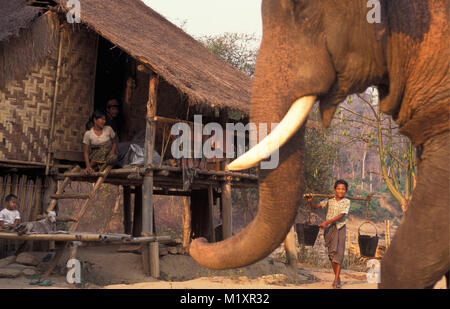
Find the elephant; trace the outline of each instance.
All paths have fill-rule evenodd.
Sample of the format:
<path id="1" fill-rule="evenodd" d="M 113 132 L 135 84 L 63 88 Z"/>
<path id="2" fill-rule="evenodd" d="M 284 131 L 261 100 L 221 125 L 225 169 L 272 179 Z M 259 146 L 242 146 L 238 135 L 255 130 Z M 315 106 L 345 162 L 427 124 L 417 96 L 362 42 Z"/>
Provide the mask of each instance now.
<path id="1" fill-rule="evenodd" d="M 348 95 L 362 92 L 370 86 L 376 86 L 379 92 L 381 111 L 392 116 L 400 128 L 400 132 L 410 138 L 417 150 L 418 173 L 415 189 L 407 211 L 381 263 L 381 282 L 378 288 L 430 288 L 449 271 L 449 180 L 450 176 L 449 147 L 449 31 L 448 0 L 382 0 L 378 1 L 380 18 L 377 22 L 370 22 L 368 18 L 370 11 L 367 1 L 355 0 L 340 1 L 332 0 L 262 0 L 263 33 L 253 82 L 250 115 L 250 121 L 254 123 L 279 123 L 283 130 L 273 129 L 266 138 L 279 141 L 279 155 L 279 166 L 274 169 L 260 169 L 258 182 L 259 192 L 258 212 L 253 221 L 239 233 L 221 242 L 209 243 L 202 237 L 192 241 L 189 254 L 200 264 L 211 269 L 221 269 L 242 267 L 256 262 L 270 254 L 284 239 L 295 220 L 304 188 L 303 174 L 304 170 L 304 122 L 314 104 L 318 101 L 323 127 L 328 127 L 338 106 Z M 254 149 L 269 145 L 263 141 L 228 165 L 229 170 L 242 170 L 258 165 L 263 158 Z"/>

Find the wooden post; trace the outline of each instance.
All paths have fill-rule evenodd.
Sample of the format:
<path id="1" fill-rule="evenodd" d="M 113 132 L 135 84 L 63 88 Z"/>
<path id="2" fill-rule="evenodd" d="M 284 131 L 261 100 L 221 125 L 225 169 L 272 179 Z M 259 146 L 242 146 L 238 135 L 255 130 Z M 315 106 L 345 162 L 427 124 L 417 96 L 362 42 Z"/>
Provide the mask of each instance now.
<path id="1" fill-rule="evenodd" d="M 229 181 L 226 181 L 222 183 L 221 204 L 222 202 L 222 218 L 223 234 L 223 238 L 224 240 L 231 237 L 232 235 L 232 210 L 231 189 L 231 185 Z"/>
<path id="2" fill-rule="evenodd" d="M 213 189 L 211 184 L 208 188 L 208 204 L 209 208 L 208 217 L 209 225 L 208 223 L 209 230 L 210 236 L 211 234 L 210 240 L 211 242 L 215 242 L 214 221 L 214 204 Z"/>
<path id="3" fill-rule="evenodd" d="M 154 278 L 158 278 L 160 277 L 159 258 L 159 245 L 158 241 L 154 241 L 149 243 L 149 247 L 150 265 L 151 276 Z"/>
<path id="4" fill-rule="evenodd" d="M 63 42 L 62 38 L 63 32 L 61 29 L 59 32 L 59 43 L 56 73 L 55 78 L 55 82 L 53 99 L 51 109 L 50 129 L 49 131 L 47 152 L 46 163 L 45 175 L 49 174 L 51 159 L 51 157 L 54 151 L 53 146 L 54 135 L 55 127 L 56 112 L 57 104 L 57 100 L 59 88 L 59 82 L 61 71 L 61 66 L 62 50 Z"/>
<path id="5" fill-rule="evenodd" d="M 139 237 L 141 236 L 142 228 L 142 186 L 138 185 L 140 186 L 135 186 L 134 209 L 133 218 L 133 222 L 132 235 L 135 237 Z"/>
<path id="6" fill-rule="evenodd" d="M 147 104 L 146 127 L 144 154 L 144 163 L 145 167 L 149 167 L 153 160 L 153 154 L 154 150 L 156 126 L 152 119 L 156 116 L 157 106 L 157 95 L 159 79 L 157 75 L 152 72 L 149 75 L 150 79 L 149 84 L 149 92 Z M 149 236 L 154 234 L 153 217 L 153 170 L 149 169 L 143 179 L 142 210 L 142 236 Z M 148 275 L 151 270 L 152 276 L 156 278 L 158 274 L 150 265 L 154 264 L 153 260 L 157 261 L 159 258 L 159 253 L 155 254 L 155 250 L 150 251 L 150 247 L 148 243 L 144 243 L 142 247 L 144 272 Z"/>
<path id="7" fill-rule="evenodd" d="M 222 183 L 221 187 L 222 191 L 221 195 L 222 211 L 222 218 L 223 238 L 224 240 L 232 236 L 232 209 L 231 188 L 231 184 L 229 180 L 227 180 Z M 228 112 L 229 111 L 225 110 L 220 113 L 220 123 L 222 128 L 226 128 L 226 124 L 228 121 Z M 224 171 L 227 163 L 227 159 L 221 162 L 221 170 Z"/>
<path id="8" fill-rule="evenodd" d="M 190 198 L 188 197 L 183 197 L 184 211 L 183 218 L 182 216 L 183 226 L 183 247 L 186 248 L 188 247 L 190 242 L 191 228 L 191 217 L 190 202 Z"/>
<path id="9" fill-rule="evenodd" d="M 295 243 L 295 234 L 294 236 L 295 231 L 294 226 L 292 226 L 284 241 L 285 248 L 286 254 L 287 262 L 290 267 L 297 267 L 298 261 L 298 256 Z"/>

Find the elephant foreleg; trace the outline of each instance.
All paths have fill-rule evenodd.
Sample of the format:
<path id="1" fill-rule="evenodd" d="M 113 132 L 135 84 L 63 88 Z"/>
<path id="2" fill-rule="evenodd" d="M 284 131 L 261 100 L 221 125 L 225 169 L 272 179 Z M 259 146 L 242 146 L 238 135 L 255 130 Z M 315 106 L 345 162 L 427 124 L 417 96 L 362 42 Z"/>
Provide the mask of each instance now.
<path id="1" fill-rule="evenodd" d="M 432 286 L 449 271 L 449 196 L 450 158 L 449 143 L 450 133 L 446 132 L 431 139 L 424 144 L 424 148 L 418 171 L 418 179 L 412 200 L 405 215 L 403 222 L 396 233 L 391 245 L 381 263 L 381 279 L 380 288 L 424 288 Z"/>

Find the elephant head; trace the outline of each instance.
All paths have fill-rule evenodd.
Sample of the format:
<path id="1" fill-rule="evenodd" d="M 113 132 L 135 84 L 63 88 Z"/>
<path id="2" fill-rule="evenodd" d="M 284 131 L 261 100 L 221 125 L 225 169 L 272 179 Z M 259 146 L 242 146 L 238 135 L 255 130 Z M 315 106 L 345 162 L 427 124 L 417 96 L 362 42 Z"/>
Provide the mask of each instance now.
<path id="1" fill-rule="evenodd" d="M 259 203 L 258 212 L 253 222 L 237 235 L 218 243 L 208 244 L 203 238 L 192 241 L 190 255 L 200 264 L 213 269 L 220 269 L 240 267 L 256 262 L 271 253 L 283 240 L 294 222 L 300 198 L 303 192 L 303 142 L 304 132 L 302 124 L 316 100 L 319 102 L 324 127 L 328 127 L 338 105 L 350 94 L 363 92 L 368 86 L 377 86 L 380 94 L 382 111 L 392 115 L 400 126 L 403 133 L 410 137 L 416 146 L 425 144 L 434 137 L 448 131 L 448 28 L 447 1 L 406 0 L 386 1 L 371 1 L 379 4 L 380 22 L 371 23 L 368 19 L 369 8 L 366 1 L 356 0 L 341 1 L 329 0 L 262 0 L 263 36 L 258 56 L 253 86 L 250 120 L 255 123 L 280 123 L 284 128 L 282 133 L 273 130 L 269 137 L 280 142 L 278 168 L 271 170 L 261 170 L 259 177 Z M 230 170 L 245 169 L 257 164 L 262 159 L 249 151 L 228 166 Z M 447 241 L 448 237 L 448 214 L 447 210 Z M 433 122 L 427 121 L 430 116 Z"/>

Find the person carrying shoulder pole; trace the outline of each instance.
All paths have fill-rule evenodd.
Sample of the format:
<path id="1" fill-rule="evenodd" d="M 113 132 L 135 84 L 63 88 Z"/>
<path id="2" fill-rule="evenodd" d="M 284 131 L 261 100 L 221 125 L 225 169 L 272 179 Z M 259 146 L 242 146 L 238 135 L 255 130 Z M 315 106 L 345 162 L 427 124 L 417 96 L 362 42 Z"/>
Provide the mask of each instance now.
<path id="1" fill-rule="evenodd" d="M 306 197 L 306 200 L 309 206 L 314 209 L 328 207 L 326 218 L 327 219 L 318 226 L 324 230 L 325 245 L 328 251 L 328 256 L 331 262 L 335 277 L 332 286 L 334 288 L 341 288 L 340 273 L 345 251 L 346 233 L 346 223 L 350 207 L 350 200 L 344 197 L 348 189 L 348 183 L 344 180 L 337 180 L 334 185 L 335 197 L 321 201 L 318 205 L 312 202 L 313 196 Z"/>

